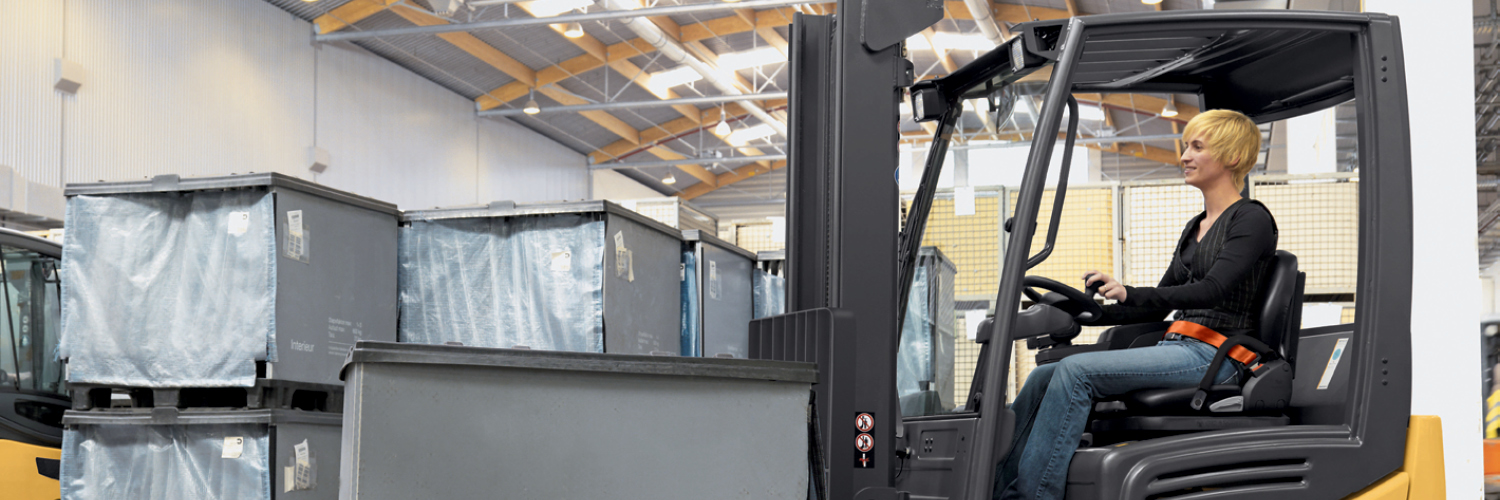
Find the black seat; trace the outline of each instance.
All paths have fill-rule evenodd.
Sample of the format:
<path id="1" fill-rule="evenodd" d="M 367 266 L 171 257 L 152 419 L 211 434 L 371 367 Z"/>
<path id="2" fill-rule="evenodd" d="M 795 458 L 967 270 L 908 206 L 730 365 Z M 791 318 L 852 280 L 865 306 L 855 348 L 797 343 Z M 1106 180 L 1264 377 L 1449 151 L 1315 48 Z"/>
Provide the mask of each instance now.
<path id="1" fill-rule="evenodd" d="M 1290 421 L 1284 413 L 1291 399 L 1305 275 L 1297 270 L 1297 258 L 1289 252 L 1278 250 L 1261 301 L 1257 339 L 1237 339 L 1261 355 L 1256 369 L 1242 373 L 1240 384 L 1214 385 L 1208 375 L 1199 387 L 1139 390 L 1098 406 L 1107 410 L 1097 412 L 1090 428 L 1097 436 L 1115 433 L 1169 433 L 1283 425 Z M 1216 373 L 1219 362 L 1228 362 L 1223 359 L 1233 341 L 1221 346 L 1209 374 Z"/>

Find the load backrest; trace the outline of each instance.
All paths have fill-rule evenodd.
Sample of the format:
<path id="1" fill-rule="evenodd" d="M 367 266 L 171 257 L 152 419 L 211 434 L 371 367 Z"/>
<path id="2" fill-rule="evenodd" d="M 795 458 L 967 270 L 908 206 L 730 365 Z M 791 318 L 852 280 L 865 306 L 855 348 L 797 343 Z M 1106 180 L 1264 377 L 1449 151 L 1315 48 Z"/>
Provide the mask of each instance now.
<path id="1" fill-rule="evenodd" d="M 1291 253 L 1284 250 L 1276 250 L 1270 274 L 1266 279 L 1265 292 L 1262 296 L 1260 311 L 1258 336 L 1261 341 L 1277 351 L 1290 362 L 1295 363 L 1298 331 L 1300 330 L 1300 321 L 1305 275 L 1298 271 L 1297 257 Z"/>

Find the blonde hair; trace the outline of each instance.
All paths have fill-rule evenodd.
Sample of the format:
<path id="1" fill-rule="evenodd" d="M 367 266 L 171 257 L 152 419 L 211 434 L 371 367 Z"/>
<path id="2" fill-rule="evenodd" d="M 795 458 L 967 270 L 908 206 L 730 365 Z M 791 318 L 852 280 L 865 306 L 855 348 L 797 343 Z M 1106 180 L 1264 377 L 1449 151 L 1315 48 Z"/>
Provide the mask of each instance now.
<path id="1" fill-rule="evenodd" d="M 1186 143 L 1201 133 L 1205 135 L 1207 146 L 1214 159 L 1222 164 L 1233 173 L 1236 187 L 1243 188 L 1245 177 L 1257 162 L 1261 143 L 1261 132 L 1255 123 L 1242 113 L 1232 110 L 1216 109 L 1201 113 L 1190 120 L 1183 132 L 1182 137 Z"/>

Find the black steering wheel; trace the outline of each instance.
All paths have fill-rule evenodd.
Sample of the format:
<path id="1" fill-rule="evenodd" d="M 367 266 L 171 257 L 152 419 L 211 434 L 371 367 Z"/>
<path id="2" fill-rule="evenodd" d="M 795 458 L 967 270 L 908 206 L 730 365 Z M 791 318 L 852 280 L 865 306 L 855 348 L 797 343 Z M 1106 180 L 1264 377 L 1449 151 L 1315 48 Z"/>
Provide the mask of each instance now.
<path id="1" fill-rule="evenodd" d="M 1075 320 L 1081 323 L 1091 323 L 1103 317 L 1103 309 L 1094 299 L 1098 289 L 1098 284 L 1087 287 L 1087 291 L 1083 292 L 1059 282 L 1045 277 L 1028 275 L 1024 277 L 1022 290 L 1026 297 L 1035 303 L 1044 303 L 1043 296 L 1031 288 L 1038 288 L 1057 293 L 1064 297 L 1068 304 L 1063 309 L 1073 314 Z"/>

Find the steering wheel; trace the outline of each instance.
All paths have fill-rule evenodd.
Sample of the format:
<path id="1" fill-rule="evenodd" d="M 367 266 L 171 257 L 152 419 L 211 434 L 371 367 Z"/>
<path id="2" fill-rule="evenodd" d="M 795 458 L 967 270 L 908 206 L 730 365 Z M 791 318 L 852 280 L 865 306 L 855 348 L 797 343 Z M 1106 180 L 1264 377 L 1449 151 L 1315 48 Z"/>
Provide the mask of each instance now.
<path id="1" fill-rule="evenodd" d="M 1086 293 L 1049 278 L 1028 275 L 1024 277 L 1022 292 L 1035 303 L 1043 303 L 1043 296 L 1032 289 L 1034 287 L 1057 293 L 1063 296 L 1069 304 L 1065 310 L 1073 313 L 1075 320 L 1081 323 L 1090 323 L 1101 318 L 1103 314 L 1102 308 L 1094 299 L 1098 289 L 1098 284 L 1089 286 Z"/>

